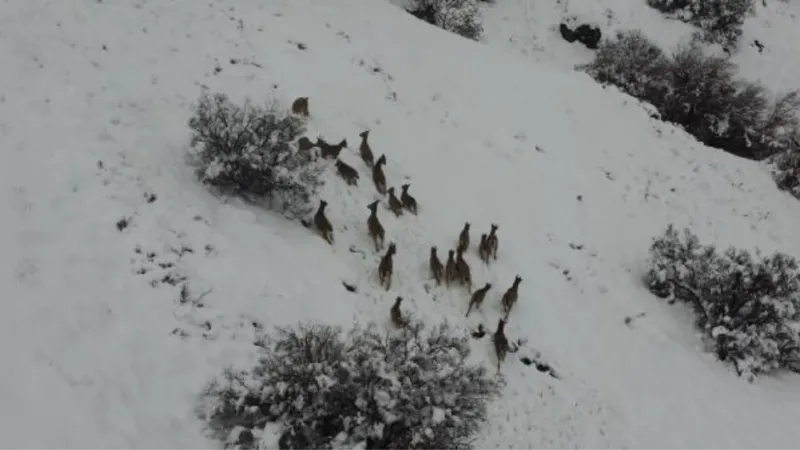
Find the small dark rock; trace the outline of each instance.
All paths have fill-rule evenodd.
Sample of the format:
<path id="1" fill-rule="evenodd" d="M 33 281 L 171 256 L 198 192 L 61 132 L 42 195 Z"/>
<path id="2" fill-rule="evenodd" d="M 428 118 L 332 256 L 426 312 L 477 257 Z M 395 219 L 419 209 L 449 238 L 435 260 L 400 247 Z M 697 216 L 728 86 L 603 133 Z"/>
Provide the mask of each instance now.
<path id="1" fill-rule="evenodd" d="M 561 23 L 559 27 L 559 30 L 561 35 L 563 39 L 570 43 L 574 42 L 576 39 L 574 32 L 565 24 Z"/>
<path id="2" fill-rule="evenodd" d="M 574 30 L 572 30 L 564 23 L 560 23 L 559 30 L 562 38 L 571 43 L 577 41 L 583 44 L 590 49 L 597 49 L 602 35 L 601 31 L 598 27 L 587 24 L 583 24 L 579 26 Z"/>
<path id="3" fill-rule="evenodd" d="M 357 287 L 355 285 L 349 284 L 346 282 L 342 281 L 342 284 L 347 291 L 355 293 L 357 291 Z"/>
<path id="4" fill-rule="evenodd" d="M 588 48 L 593 50 L 598 48 L 599 42 L 602 36 L 600 29 L 598 27 L 586 24 L 583 24 L 576 28 L 574 34 L 577 40 L 582 43 Z"/>

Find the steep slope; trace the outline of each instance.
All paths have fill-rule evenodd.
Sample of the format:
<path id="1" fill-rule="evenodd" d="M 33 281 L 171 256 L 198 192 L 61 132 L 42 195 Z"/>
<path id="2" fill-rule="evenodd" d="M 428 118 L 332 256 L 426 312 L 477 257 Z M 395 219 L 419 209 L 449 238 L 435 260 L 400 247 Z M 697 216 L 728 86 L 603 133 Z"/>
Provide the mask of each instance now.
<path id="1" fill-rule="evenodd" d="M 0 429 L 5 445 L 20 447 L 210 447 L 193 412 L 193 401 L 208 380 L 229 365 L 246 366 L 258 356 L 252 338 L 258 328 L 310 319 L 348 326 L 356 320 L 386 322 L 393 297 L 403 295 L 416 316 L 472 328 L 478 321 L 492 328 L 499 317 L 499 295 L 518 273 L 525 279 L 507 334 L 529 341 L 521 352 L 537 352 L 561 374 L 558 381 L 510 357 L 503 370 L 508 385 L 497 403 L 479 447 L 789 447 L 798 441 L 792 421 L 799 408 L 796 376 L 747 385 L 701 350 L 686 316 L 649 295 L 639 281 L 649 239 L 669 221 L 693 227 L 706 241 L 798 253 L 794 232 L 800 212 L 795 201 L 777 192 L 763 168 L 700 146 L 685 134 L 653 121 L 637 102 L 555 65 L 543 65 L 466 40 L 421 23 L 387 3 L 348 0 L 177 2 L 161 0 L 136 3 L 17 2 L 0 5 L 7 67 L 0 79 L 0 118 L 4 139 L 4 279 L 6 304 L 2 316 L 2 419 Z M 308 231 L 264 211 L 214 197 L 197 184 L 184 160 L 191 105 L 204 87 L 239 98 L 311 96 L 311 136 L 346 137 L 355 150 L 358 132 L 370 128 L 373 150 L 388 157 L 386 173 L 392 186 L 409 179 L 420 206 L 420 216 L 395 219 L 383 208 L 379 214 L 398 251 L 392 292 L 377 290 L 374 255 L 365 231 L 366 204 L 378 198 L 353 149 L 343 156 L 362 172 L 360 188 L 348 188 L 331 173 L 323 191 L 337 238 L 333 249 Z M 496 287 L 481 312 L 463 321 L 467 298 L 461 290 L 426 289 L 428 247 L 449 248 L 465 220 L 473 224 L 473 240 L 494 221 L 500 225 L 499 261 L 486 269 L 470 254 L 476 285 L 490 280 Z M 475 341 L 475 359 L 494 364 L 489 340 Z M 191 301 L 183 303 L 173 279 L 184 277 L 189 284 Z M 622 318 L 641 312 L 647 315 L 626 328 Z M 359 286 L 355 295 L 340 287 L 343 280 Z"/>
<path id="2" fill-rule="evenodd" d="M 605 38 L 619 31 L 638 29 L 666 50 L 673 49 L 679 44 L 688 42 L 696 28 L 679 21 L 667 19 L 656 10 L 648 6 L 645 0 L 622 0 L 533 2 L 529 0 L 512 0 L 483 7 L 485 34 L 484 41 L 540 61 L 545 61 L 567 68 L 592 60 L 593 52 L 578 44 L 569 44 L 562 39 L 558 31 L 558 24 L 566 18 L 575 18 L 578 23 L 592 23 L 600 26 Z M 796 61 L 800 31 L 797 20 L 800 10 L 800 4 L 790 1 L 755 1 L 756 12 L 745 20 L 738 50 L 731 55 L 731 60 L 739 66 L 741 76 L 751 81 L 759 81 L 774 91 L 783 92 L 800 88 L 797 81 L 800 76 L 800 65 Z M 754 44 L 756 40 L 765 47 L 761 50 Z"/>

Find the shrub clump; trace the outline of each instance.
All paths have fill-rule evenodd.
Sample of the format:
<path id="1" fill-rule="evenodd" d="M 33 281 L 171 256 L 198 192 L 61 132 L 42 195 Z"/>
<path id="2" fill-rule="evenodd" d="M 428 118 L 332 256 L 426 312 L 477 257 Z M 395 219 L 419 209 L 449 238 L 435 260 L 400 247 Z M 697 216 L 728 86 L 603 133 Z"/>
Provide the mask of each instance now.
<path id="1" fill-rule="evenodd" d="M 279 448 L 353 448 L 402 449 L 431 448 L 466 449 L 487 415 L 487 402 L 499 392 L 499 387 L 485 367 L 472 366 L 464 362 L 469 354 L 468 335 L 456 335 L 445 323 L 425 333 L 421 322 L 413 322 L 397 334 L 384 335 L 374 324 L 353 330 L 345 336 L 339 328 L 323 325 L 301 325 L 289 328 L 278 328 L 259 344 L 267 351 L 258 365 L 250 371 L 228 372 L 211 384 L 206 396 L 208 408 L 204 418 L 215 437 L 226 442 L 226 447 L 256 448 L 266 425 L 275 423 L 280 429 Z M 275 448 L 270 438 L 264 438 L 261 447 Z"/>
<path id="2" fill-rule="evenodd" d="M 779 189 L 787 192 L 796 198 L 800 200 L 800 148 L 796 147 L 773 156 L 769 162 L 768 166 Z"/>
<path id="3" fill-rule="evenodd" d="M 650 291 L 660 297 L 689 304 L 697 315 L 697 325 L 707 337 L 719 360 L 731 363 L 739 374 L 752 380 L 754 376 L 782 368 L 800 372 L 800 290 L 797 261 L 789 255 L 778 253 L 768 257 L 754 257 L 745 250 L 730 248 L 720 254 L 714 246 L 700 244 L 698 237 L 686 229 L 681 234 L 670 224 L 663 235 L 658 237 L 651 244 L 649 267 L 644 279 Z"/>
<path id="4" fill-rule="evenodd" d="M 578 67 L 584 70 L 597 81 L 601 83 L 615 85 L 625 92 L 637 98 L 650 101 L 663 97 L 668 90 L 668 86 L 665 74 L 670 65 L 670 60 L 658 46 L 647 38 L 640 30 L 628 32 L 618 32 L 614 39 L 601 45 L 593 61 L 586 65 Z"/>
<path id="5" fill-rule="evenodd" d="M 479 40 L 483 33 L 482 20 L 479 7 L 480 0 L 410 0 L 407 11 L 416 17 L 440 28 L 453 32 L 470 39 Z"/>
<path id="6" fill-rule="evenodd" d="M 305 217 L 313 207 L 311 200 L 321 184 L 322 168 L 297 152 L 291 143 L 305 131 L 304 120 L 284 113 L 275 101 L 262 106 L 254 105 L 248 98 L 242 106 L 232 103 L 225 94 L 218 93 L 211 95 L 203 93 L 188 124 L 192 131 L 191 143 L 192 157 L 198 178 L 204 183 L 215 188 L 224 194 L 237 196 L 251 202 L 261 203 L 290 217 Z"/>
<path id="7" fill-rule="evenodd" d="M 742 34 L 742 27 L 746 18 L 755 12 L 755 0 L 647 0 L 648 5 L 671 17 L 690 24 L 698 28 L 696 37 L 705 42 L 721 44 L 726 48 L 735 47 L 738 40 Z"/>
<path id="8" fill-rule="evenodd" d="M 592 62 L 579 67 L 601 83 L 613 84 L 625 92 L 655 106 L 663 120 L 679 125 L 706 145 L 724 150 L 741 157 L 760 160 L 785 150 L 791 146 L 791 139 L 799 130 L 797 115 L 800 104 L 797 92 L 787 93 L 773 102 L 763 86 L 736 78 L 737 67 L 725 58 L 706 54 L 696 45 L 680 47 L 674 54 L 667 56 L 639 31 L 618 33 L 615 39 L 604 41 Z"/>

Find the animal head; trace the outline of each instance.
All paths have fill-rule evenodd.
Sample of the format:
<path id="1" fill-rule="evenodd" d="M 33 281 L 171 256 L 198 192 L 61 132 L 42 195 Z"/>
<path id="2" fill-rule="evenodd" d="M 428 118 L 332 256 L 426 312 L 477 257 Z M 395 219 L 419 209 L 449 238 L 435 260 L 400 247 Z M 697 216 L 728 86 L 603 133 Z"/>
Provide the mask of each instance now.
<path id="1" fill-rule="evenodd" d="M 324 209 L 327 205 L 327 202 L 325 200 L 321 199 L 320 200 L 320 209 Z"/>
<path id="2" fill-rule="evenodd" d="M 340 146 L 344 148 L 348 148 L 348 145 L 345 137 L 340 143 Z"/>
<path id="3" fill-rule="evenodd" d="M 470 226 L 470 223 L 469 222 L 465 222 L 464 229 L 465 230 L 469 230 Z"/>
<path id="4" fill-rule="evenodd" d="M 401 188 L 403 192 L 407 191 L 409 189 L 410 185 L 410 183 L 406 183 L 406 184 L 401 185 Z"/>
<path id="5" fill-rule="evenodd" d="M 364 132 L 359 133 L 359 135 L 362 139 L 366 140 L 369 134 L 369 130 L 362 131 Z"/>
<path id="6" fill-rule="evenodd" d="M 374 212 L 376 211 L 379 201 L 380 200 L 376 200 L 368 205 L 367 208 L 368 209 Z"/>
<path id="7" fill-rule="evenodd" d="M 519 285 L 523 279 L 518 275 L 515 276 L 514 285 Z"/>
<path id="8" fill-rule="evenodd" d="M 448 252 L 449 257 L 452 258 L 454 256 L 455 252 L 454 250 L 450 249 Z"/>
<path id="9" fill-rule="evenodd" d="M 498 227 L 498 225 L 497 225 L 493 223 L 492 225 L 491 223 L 491 233 L 493 233 L 497 231 Z"/>
<path id="10" fill-rule="evenodd" d="M 386 159 L 385 154 L 382 154 L 375 163 L 375 166 L 386 164 L 387 160 Z"/>
<path id="11" fill-rule="evenodd" d="M 389 187 L 387 191 L 389 195 L 394 195 L 395 191 L 394 187 Z"/>
<path id="12" fill-rule="evenodd" d="M 485 242 L 487 238 L 487 234 L 486 233 L 482 233 L 484 234 L 481 234 L 481 242 L 483 243 Z"/>
<path id="13" fill-rule="evenodd" d="M 394 254 L 396 251 L 396 246 L 394 242 L 391 242 L 388 247 L 387 254 Z"/>
<path id="14" fill-rule="evenodd" d="M 498 323 L 497 332 L 498 333 L 502 333 L 504 329 L 504 324 L 505 326 L 506 322 L 503 318 L 500 318 Z"/>
<path id="15" fill-rule="evenodd" d="M 487 282 L 484 287 L 485 290 L 487 290 L 491 288 L 492 286 L 492 284 L 488 282 Z"/>
<path id="16" fill-rule="evenodd" d="M 396 307 L 400 305 L 403 299 L 401 298 L 403 297 L 398 296 L 395 301 L 395 305 Z"/>
<path id="17" fill-rule="evenodd" d="M 437 251 L 437 247 L 436 246 L 432 246 L 430 251 L 431 251 L 432 256 L 433 255 L 435 255 Z"/>

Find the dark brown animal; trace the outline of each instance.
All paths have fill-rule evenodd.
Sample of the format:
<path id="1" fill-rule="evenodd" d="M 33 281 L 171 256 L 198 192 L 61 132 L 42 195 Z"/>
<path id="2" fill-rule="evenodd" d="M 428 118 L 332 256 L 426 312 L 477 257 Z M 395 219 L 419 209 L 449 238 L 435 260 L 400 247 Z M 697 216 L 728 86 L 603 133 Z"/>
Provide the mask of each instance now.
<path id="1" fill-rule="evenodd" d="M 383 246 L 385 232 L 377 216 L 378 201 L 377 200 L 367 206 L 367 207 L 371 212 L 367 222 L 369 234 L 375 244 L 376 252 L 380 250 Z"/>
<path id="2" fill-rule="evenodd" d="M 504 331 L 506 322 L 502 317 L 499 321 L 497 329 L 493 337 L 493 341 L 497 358 L 497 366 L 498 374 L 500 371 L 500 367 L 506 356 L 510 348 L 509 343 Z"/>
<path id="3" fill-rule="evenodd" d="M 448 253 L 448 258 L 445 267 L 445 278 L 446 284 L 449 288 L 450 283 L 458 279 L 458 273 L 456 269 L 456 265 L 454 257 L 455 251 L 451 249 Z"/>
<path id="4" fill-rule="evenodd" d="M 469 234 L 470 224 L 469 222 L 465 222 L 465 224 L 462 230 L 459 235 L 457 250 L 462 252 L 462 253 L 466 252 L 469 246 L 470 242 L 470 238 Z"/>
<path id="5" fill-rule="evenodd" d="M 320 148 L 320 152 L 322 157 L 326 159 L 334 159 L 338 158 L 339 154 L 341 153 L 342 149 L 347 147 L 347 143 L 346 139 L 342 139 L 339 143 L 334 145 L 330 144 L 325 141 L 320 137 L 318 137 L 316 145 Z"/>
<path id="6" fill-rule="evenodd" d="M 506 319 L 518 299 L 518 288 L 522 280 L 522 278 L 518 275 L 517 275 L 512 285 L 504 294 L 502 298 L 502 305 Z"/>
<path id="7" fill-rule="evenodd" d="M 480 242 L 478 248 L 479 257 L 484 263 L 488 263 L 489 256 L 490 254 L 490 250 L 488 245 L 487 234 L 483 233 L 481 236 Z"/>
<path id="8" fill-rule="evenodd" d="M 357 186 L 358 184 L 359 175 L 356 169 L 342 161 L 341 159 L 337 159 L 335 163 L 338 175 L 346 181 L 348 185 Z"/>
<path id="9" fill-rule="evenodd" d="M 360 155 L 362 159 L 369 168 L 372 168 L 374 164 L 374 156 L 370 146 L 367 141 L 368 140 L 369 130 L 366 130 L 359 134 L 362 139 L 359 148 Z"/>
<path id="10" fill-rule="evenodd" d="M 314 223 L 316 228 L 318 232 L 329 244 L 333 245 L 333 229 L 331 224 L 327 218 L 325 214 L 325 209 L 327 205 L 327 201 L 321 200 L 317 211 L 314 217 Z"/>
<path id="11" fill-rule="evenodd" d="M 486 283 L 485 286 L 475 291 L 472 295 L 466 315 L 467 318 L 473 307 L 479 309 L 485 298 L 488 291 L 491 287 L 491 283 Z"/>
<path id="12" fill-rule="evenodd" d="M 382 168 L 386 163 L 385 155 L 382 155 L 375 163 L 373 167 L 373 173 L 372 175 L 375 186 L 378 192 L 382 195 L 386 195 L 386 178 Z"/>
<path id="13" fill-rule="evenodd" d="M 409 194 L 408 195 L 408 190 L 411 184 L 403 184 L 401 187 L 402 191 L 400 199 L 403 206 L 415 215 L 417 214 L 417 203 L 415 198 Z"/>
<path id="14" fill-rule="evenodd" d="M 389 196 L 388 202 L 389 208 L 397 217 L 401 216 L 403 213 L 403 207 L 401 202 L 396 196 L 394 187 L 390 187 L 387 192 Z"/>
<path id="15" fill-rule="evenodd" d="M 381 259 L 378 268 L 379 281 L 381 285 L 383 285 L 388 292 L 391 286 L 393 267 L 393 257 L 396 252 L 396 247 L 393 242 L 389 244 L 387 252 Z"/>
<path id="16" fill-rule="evenodd" d="M 463 257 L 463 253 L 459 250 L 456 250 L 456 270 L 459 281 L 467 287 L 468 292 L 472 292 L 472 280 L 470 268 L 469 266 Z"/>
<path id="17" fill-rule="evenodd" d="M 489 234 L 487 238 L 487 245 L 494 259 L 497 260 L 497 252 L 499 243 L 498 238 L 496 234 L 498 227 L 499 226 L 495 224 L 491 224 L 491 229 Z"/>
<path id="18" fill-rule="evenodd" d="M 401 328 L 407 325 L 407 319 L 403 317 L 400 307 L 402 301 L 402 297 L 397 297 L 393 306 L 390 311 L 390 317 L 392 322 L 396 327 Z"/>
<path id="19" fill-rule="evenodd" d="M 444 277 L 444 267 L 439 259 L 437 253 L 437 249 L 435 245 L 431 247 L 429 262 L 430 270 L 432 276 L 436 281 L 437 285 L 441 285 L 442 278 Z"/>
<path id="20" fill-rule="evenodd" d="M 303 154 L 309 157 L 312 149 L 317 146 L 307 137 L 304 136 L 298 139 L 297 144 L 298 153 Z"/>
<path id="21" fill-rule="evenodd" d="M 309 97 L 299 97 L 293 101 L 291 108 L 293 114 L 300 115 L 307 117 L 309 116 Z"/>

